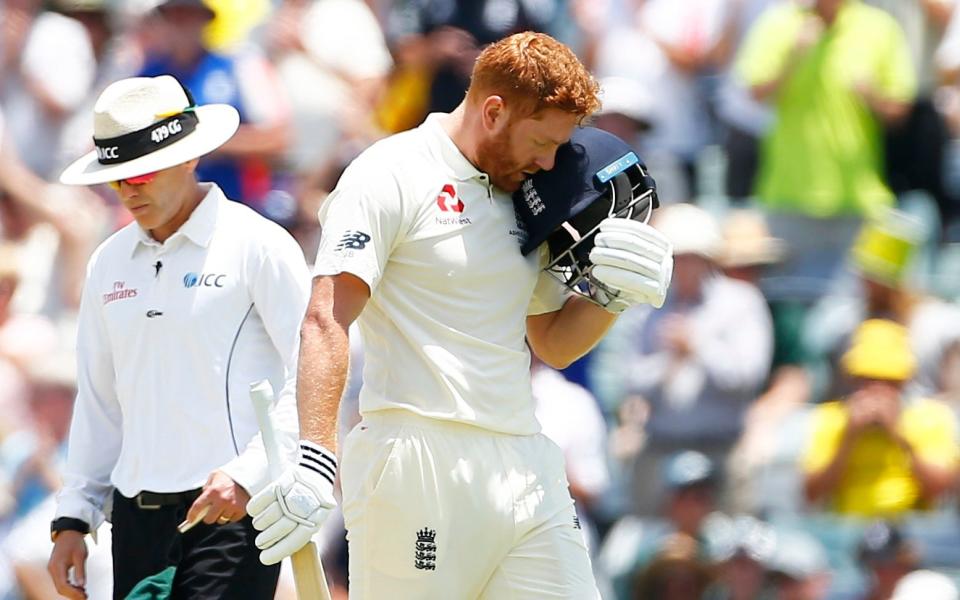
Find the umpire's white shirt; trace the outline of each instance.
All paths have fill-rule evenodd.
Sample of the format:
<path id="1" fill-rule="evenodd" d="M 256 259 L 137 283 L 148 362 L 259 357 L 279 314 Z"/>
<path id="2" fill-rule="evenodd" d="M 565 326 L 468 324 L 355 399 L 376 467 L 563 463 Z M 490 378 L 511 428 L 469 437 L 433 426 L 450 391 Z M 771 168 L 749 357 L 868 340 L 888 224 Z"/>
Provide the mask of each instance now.
<path id="1" fill-rule="evenodd" d="M 211 472 L 220 468 L 253 494 L 268 481 L 265 457 L 249 395 L 249 383 L 268 377 L 279 396 L 274 417 L 287 450 L 293 451 L 298 431 L 295 401 L 295 380 L 300 325 L 309 295 L 310 274 L 298 244 L 281 228 L 245 206 L 228 200 L 216 185 L 202 183 L 210 189 L 184 225 L 161 245 L 134 222 L 114 234 L 95 251 L 89 263 L 80 310 L 78 340 L 78 393 L 70 432 L 67 464 L 56 516 L 78 517 L 96 527 L 102 522 L 105 503 L 113 487 L 129 498 L 142 491 L 177 492 L 201 487 Z"/>
<path id="2" fill-rule="evenodd" d="M 462 422 L 504 433 L 527 434 L 539 432 L 531 392 L 528 352 L 525 341 L 527 315 L 559 310 L 565 300 L 564 287 L 542 272 L 536 253 L 523 258 L 519 246 L 525 234 L 518 225 L 510 196 L 500 191 L 463 156 L 441 126 L 438 115 L 431 115 L 421 127 L 378 142 L 355 159 L 321 209 L 322 236 L 315 267 L 316 276 L 350 272 L 368 283 L 372 295 L 359 320 L 366 352 L 360 401 L 361 414 L 388 409 L 402 409 L 432 418 Z"/>

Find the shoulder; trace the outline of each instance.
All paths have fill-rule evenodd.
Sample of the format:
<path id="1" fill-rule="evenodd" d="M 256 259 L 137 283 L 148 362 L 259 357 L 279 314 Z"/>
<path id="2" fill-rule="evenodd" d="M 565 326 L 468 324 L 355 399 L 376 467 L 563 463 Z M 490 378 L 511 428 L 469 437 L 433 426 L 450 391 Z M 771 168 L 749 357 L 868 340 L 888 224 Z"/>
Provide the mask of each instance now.
<path id="1" fill-rule="evenodd" d="M 345 170 L 336 187 L 348 187 L 369 188 L 381 190 L 390 187 L 395 187 L 401 190 L 415 183 L 432 164 L 427 144 L 421 131 L 414 129 L 387 137 L 373 144 L 356 157 Z"/>
<path id="2" fill-rule="evenodd" d="M 714 287 L 718 294 L 724 298 L 729 299 L 735 298 L 737 302 L 736 306 L 741 310 L 755 310 L 761 305 L 765 306 L 766 302 L 762 293 L 756 286 L 749 283 L 721 275 L 718 275 L 714 282 Z"/>
<path id="3" fill-rule="evenodd" d="M 904 421 L 916 423 L 939 424 L 949 425 L 955 417 L 953 411 L 948 404 L 942 401 L 931 398 L 922 398 L 912 401 L 904 410 L 903 415 Z"/>
<path id="4" fill-rule="evenodd" d="M 136 229 L 139 226 L 134 222 L 132 222 L 116 231 L 99 244 L 92 253 L 88 261 L 88 267 L 91 271 L 100 265 L 119 256 L 128 256 L 132 253 L 139 241 Z"/>
<path id="5" fill-rule="evenodd" d="M 248 245 L 255 247 L 273 248 L 281 246 L 297 245 L 290 233 L 280 225 L 261 215 L 251 208 L 239 202 L 224 198 L 220 206 L 221 214 L 218 225 L 223 230 L 229 234 L 234 235 Z"/>

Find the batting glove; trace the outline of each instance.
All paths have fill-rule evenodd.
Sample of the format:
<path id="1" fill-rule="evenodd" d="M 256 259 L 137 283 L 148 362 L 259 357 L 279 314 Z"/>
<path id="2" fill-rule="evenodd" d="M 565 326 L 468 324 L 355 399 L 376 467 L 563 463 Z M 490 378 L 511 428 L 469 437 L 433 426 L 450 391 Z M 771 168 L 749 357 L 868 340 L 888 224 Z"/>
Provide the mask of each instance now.
<path id="1" fill-rule="evenodd" d="M 253 526 L 261 532 L 255 540 L 256 546 L 261 550 L 260 559 L 264 565 L 274 564 L 291 555 L 308 543 L 329 515 L 331 509 L 336 506 L 333 490 L 337 464 L 335 455 L 327 449 L 306 440 L 300 440 L 300 462 L 253 497 L 247 505 L 247 511 L 253 518 Z"/>
<path id="2" fill-rule="evenodd" d="M 673 260 L 672 245 L 664 235 L 649 225 L 635 220 L 620 218 L 607 218 L 601 222 L 594 247 L 588 255 L 593 266 L 591 272 L 593 280 L 600 284 L 595 291 L 595 297 L 611 312 L 618 313 L 635 304 L 650 304 L 657 308 L 662 307 L 672 278 Z"/>

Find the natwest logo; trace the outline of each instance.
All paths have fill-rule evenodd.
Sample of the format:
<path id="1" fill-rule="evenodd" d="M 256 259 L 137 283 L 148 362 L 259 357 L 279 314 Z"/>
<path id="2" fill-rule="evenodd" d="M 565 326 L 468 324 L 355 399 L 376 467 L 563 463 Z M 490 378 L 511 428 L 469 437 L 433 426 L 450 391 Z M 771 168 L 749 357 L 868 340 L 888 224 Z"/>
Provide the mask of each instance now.
<path id="1" fill-rule="evenodd" d="M 453 184 L 448 183 L 444 185 L 436 201 L 441 211 L 446 212 L 454 212 L 461 213 L 465 210 L 465 205 L 457 196 L 456 189 Z"/>

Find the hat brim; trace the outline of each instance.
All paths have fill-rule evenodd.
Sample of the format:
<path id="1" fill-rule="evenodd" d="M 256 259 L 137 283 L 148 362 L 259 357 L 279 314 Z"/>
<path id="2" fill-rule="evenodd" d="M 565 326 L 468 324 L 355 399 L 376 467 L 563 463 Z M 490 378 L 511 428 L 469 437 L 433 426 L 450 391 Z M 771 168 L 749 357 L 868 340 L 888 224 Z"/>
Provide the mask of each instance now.
<path id="1" fill-rule="evenodd" d="M 106 165 L 99 162 L 96 151 L 92 151 L 70 164 L 62 173 L 59 179 L 61 183 L 71 185 L 92 185 L 116 181 L 166 169 L 202 156 L 216 149 L 232 137 L 238 129 L 240 122 L 239 114 L 235 108 L 224 104 L 212 104 L 194 108 L 198 121 L 195 130 L 181 140 L 144 156 L 123 163 Z"/>

